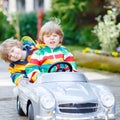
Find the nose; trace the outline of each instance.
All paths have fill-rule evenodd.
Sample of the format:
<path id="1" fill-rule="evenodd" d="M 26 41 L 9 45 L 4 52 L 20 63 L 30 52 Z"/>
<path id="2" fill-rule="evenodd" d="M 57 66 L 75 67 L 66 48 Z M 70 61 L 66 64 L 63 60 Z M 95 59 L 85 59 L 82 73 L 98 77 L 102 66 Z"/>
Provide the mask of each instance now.
<path id="1" fill-rule="evenodd" d="M 15 57 L 15 53 L 11 53 L 10 55 L 11 57 Z"/>
<path id="2" fill-rule="evenodd" d="M 12 51 L 10 54 L 12 57 L 14 55 Z"/>
<path id="3" fill-rule="evenodd" d="M 53 39 L 55 37 L 52 35 L 51 34 L 50 39 Z"/>

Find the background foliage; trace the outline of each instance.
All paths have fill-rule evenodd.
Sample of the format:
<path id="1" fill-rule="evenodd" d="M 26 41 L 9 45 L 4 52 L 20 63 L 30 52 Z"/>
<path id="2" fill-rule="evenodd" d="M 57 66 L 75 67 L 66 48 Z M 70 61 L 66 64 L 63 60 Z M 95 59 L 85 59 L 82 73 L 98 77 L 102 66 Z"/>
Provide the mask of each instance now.
<path id="1" fill-rule="evenodd" d="M 98 38 L 91 33 L 91 29 L 92 31 L 94 24 L 95 26 L 96 21 L 94 20 L 97 15 L 101 12 L 102 14 L 106 11 L 101 7 L 103 7 L 102 4 L 103 6 L 102 1 L 99 5 L 95 0 L 66 0 L 68 1 L 60 0 L 52 0 L 52 9 L 49 13 L 45 13 L 44 18 L 44 20 L 46 20 L 50 18 L 51 16 L 54 17 L 60 18 L 61 22 L 61 25 L 63 29 L 65 35 L 64 40 L 64 44 L 70 44 L 75 45 L 75 44 L 84 46 L 93 47 L 93 43 L 95 43 L 94 46 L 94 48 L 99 48 L 99 43 Z"/>
<path id="2" fill-rule="evenodd" d="M 51 11 L 44 12 L 43 19 L 43 24 L 47 21 L 52 17 L 56 17 L 60 19 L 61 21 L 61 25 L 63 29 L 64 33 L 64 40 L 63 44 L 66 45 L 76 45 L 93 48 L 100 48 L 99 41 L 97 37 L 91 32 L 94 26 L 97 22 L 95 21 L 95 17 L 99 15 L 100 13 L 103 14 L 105 13 L 105 9 L 103 9 L 103 2 L 102 2 L 98 0 L 66 0 L 68 1 L 60 0 L 52 0 L 52 4 Z M 20 38 L 25 35 L 29 35 L 30 36 L 35 40 L 37 39 L 37 31 L 38 17 L 38 13 L 36 12 L 31 12 L 29 13 L 20 13 L 16 14 L 16 18 L 18 18 L 19 26 L 19 30 Z"/>
<path id="3" fill-rule="evenodd" d="M 19 25 L 20 33 L 20 37 L 22 37 L 26 35 L 31 37 L 35 40 L 36 40 L 37 32 L 37 13 L 35 12 L 32 12 L 28 13 L 19 13 L 18 15 Z"/>
<path id="4" fill-rule="evenodd" d="M 119 11 L 118 10 L 114 8 L 115 9 L 109 10 L 108 9 L 107 14 L 104 15 L 103 18 L 99 15 L 96 19 L 98 23 L 94 28 L 93 33 L 95 33 L 95 34 L 98 38 L 100 42 L 101 49 L 104 51 L 110 52 L 115 51 L 116 51 L 116 47 L 118 46 L 118 38 L 120 35 L 120 22 L 117 23 L 117 17 L 119 13 Z"/>
<path id="5" fill-rule="evenodd" d="M 6 39 L 11 37 L 15 37 L 16 32 L 14 28 L 13 24 L 8 21 L 7 20 L 7 16 L 2 12 L 4 11 L 0 11 L 0 41 L 2 41 Z"/>

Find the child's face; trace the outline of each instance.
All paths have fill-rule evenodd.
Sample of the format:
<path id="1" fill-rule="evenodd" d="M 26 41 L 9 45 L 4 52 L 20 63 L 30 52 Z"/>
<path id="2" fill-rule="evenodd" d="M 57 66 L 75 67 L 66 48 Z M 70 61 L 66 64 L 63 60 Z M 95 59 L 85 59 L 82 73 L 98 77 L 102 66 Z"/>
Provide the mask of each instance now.
<path id="1" fill-rule="evenodd" d="M 9 61 L 10 60 L 14 62 L 20 60 L 22 56 L 22 50 L 16 46 L 15 46 L 11 48 L 8 54 Z"/>
<path id="2" fill-rule="evenodd" d="M 44 43 L 51 48 L 55 48 L 60 42 L 60 37 L 57 33 L 53 33 L 51 34 L 45 34 L 43 37 Z"/>

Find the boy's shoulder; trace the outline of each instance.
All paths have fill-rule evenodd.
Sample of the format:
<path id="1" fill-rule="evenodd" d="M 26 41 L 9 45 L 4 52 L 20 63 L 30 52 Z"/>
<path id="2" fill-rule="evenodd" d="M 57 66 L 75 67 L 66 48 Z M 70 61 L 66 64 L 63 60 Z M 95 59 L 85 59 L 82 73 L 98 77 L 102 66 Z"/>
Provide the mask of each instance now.
<path id="1" fill-rule="evenodd" d="M 64 49 L 66 49 L 66 47 L 62 45 L 60 47 Z"/>
<path id="2" fill-rule="evenodd" d="M 63 50 L 68 51 L 68 50 L 65 46 L 61 45 L 60 48 Z"/>
<path id="3" fill-rule="evenodd" d="M 51 50 L 49 47 L 43 44 L 43 46 L 38 48 L 34 53 L 36 54 L 40 54 L 43 55 L 47 52 L 50 52 Z"/>
<path id="4" fill-rule="evenodd" d="M 45 48 L 45 44 L 40 44 L 42 43 L 37 42 L 36 47 L 37 49 L 41 49 Z"/>

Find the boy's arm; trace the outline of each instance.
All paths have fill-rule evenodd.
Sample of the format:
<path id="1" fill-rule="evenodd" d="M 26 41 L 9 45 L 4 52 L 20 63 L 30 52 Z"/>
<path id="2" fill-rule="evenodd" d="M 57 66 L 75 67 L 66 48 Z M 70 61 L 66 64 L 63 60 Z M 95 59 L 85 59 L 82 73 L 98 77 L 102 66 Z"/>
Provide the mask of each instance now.
<path id="1" fill-rule="evenodd" d="M 20 79 L 26 77 L 25 74 L 25 72 L 19 72 L 15 71 L 15 68 L 12 68 L 10 65 L 8 68 L 8 72 L 9 71 L 11 75 L 10 76 L 12 80 L 13 83 L 17 86 L 18 86 Z"/>
<path id="2" fill-rule="evenodd" d="M 24 36 L 24 38 L 23 36 L 21 40 L 24 47 L 24 45 L 26 45 L 31 46 L 31 47 L 36 45 L 35 41 L 30 37 L 28 36 Z"/>
<path id="3" fill-rule="evenodd" d="M 39 67 L 41 65 L 40 62 L 40 58 L 39 51 L 38 50 L 34 52 L 31 57 L 29 62 L 26 66 L 25 68 L 28 79 L 29 77 L 30 82 L 35 82 L 37 78 L 37 76 L 40 72 Z"/>
<path id="4" fill-rule="evenodd" d="M 75 72 L 77 72 L 77 65 L 75 61 L 74 56 L 71 54 L 73 53 L 71 53 L 66 49 L 65 48 L 64 54 L 65 56 L 64 61 L 67 62 L 68 62 L 72 65 L 74 73 Z"/>
<path id="5" fill-rule="evenodd" d="M 30 82 L 32 82 L 32 83 L 36 81 L 37 77 L 37 76 L 40 72 L 38 67 L 39 66 L 32 63 L 28 63 L 26 66 L 26 70 L 25 68 L 26 72 L 26 73 L 28 77 Z"/>
<path id="6" fill-rule="evenodd" d="M 24 74 L 20 73 L 16 73 L 18 72 L 11 74 L 11 76 L 10 76 L 13 82 L 17 87 L 18 85 L 20 80 L 24 78 Z"/>

